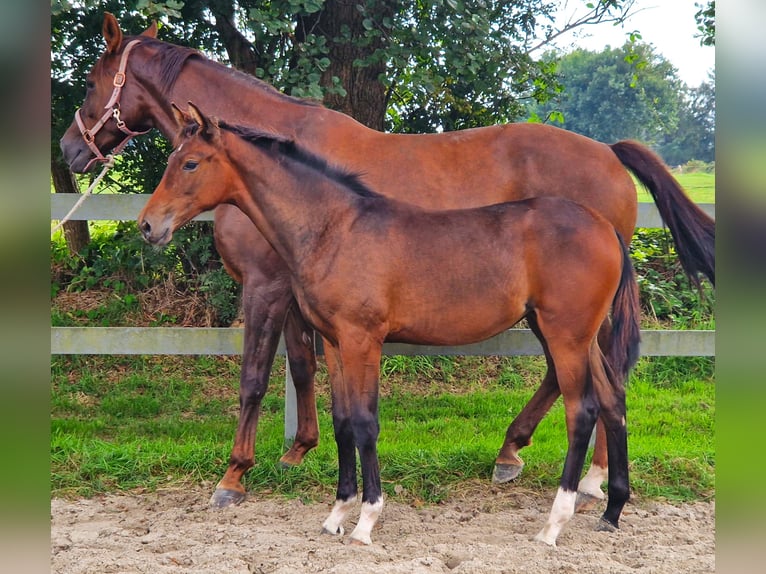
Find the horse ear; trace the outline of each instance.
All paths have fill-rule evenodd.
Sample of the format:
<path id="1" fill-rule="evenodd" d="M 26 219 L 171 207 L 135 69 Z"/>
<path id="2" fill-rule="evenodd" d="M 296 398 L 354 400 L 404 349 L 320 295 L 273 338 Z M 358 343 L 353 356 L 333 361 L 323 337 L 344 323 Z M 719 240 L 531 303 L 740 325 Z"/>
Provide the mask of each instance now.
<path id="1" fill-rule="evenodd" d="M 176 122 L 179 129 L 183 129 L 192 119 L 187 113 L 182 110 L 173 102 L 171 102 L 171 105 Z"/>
<path id="2" fill-rule="evenodd" d="M 200 132 L 206 139 L 215 139 L 220 133 L 220 129 L 217 122 L 214 118 L 209 118 L 203 115 L 201 111 L 191 102 L 188 102 L 188 111 L 191 118 L 194 121 L 200 126 Z"/>
<path id="3" fill-rule="evenodd" d="M 113 53 L 118 50 L 122 42 L 123 35 L 118 22 L 114 15 L 108 12 L 105 12 L 102 32 L 107 45 L 107 53 Z"/>
<path id="4" fill-rule="evenodd" d="M 139 35 L 152 38 L 156 38 L 158 32 L 157 21 L 153 20 L 151 25 L 143 32 Z"/>

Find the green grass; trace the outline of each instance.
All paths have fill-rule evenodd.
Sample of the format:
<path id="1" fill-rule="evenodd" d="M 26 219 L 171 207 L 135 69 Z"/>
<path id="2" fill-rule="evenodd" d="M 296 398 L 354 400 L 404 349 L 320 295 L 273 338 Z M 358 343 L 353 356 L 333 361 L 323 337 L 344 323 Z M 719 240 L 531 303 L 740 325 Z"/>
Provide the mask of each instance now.
<path id="1" fill-rule="evenodd" d="M 691 173 L 673 173 L 674 176 L 694 202 L 699 203 L 715 203 L 715 173 L 693 172 Z M 651 195 L 640 183 L 636 183 L 639 202 L 653 202 Z"/>
<path id="2" fill-rule="evenodd" d="M 52 362 L 51 425 L 51 483 L 54 496 L 87 496 L 102 492 L 199 484 L 211 489 L 225 471 L 236 425 L 239 359 L 202 357 L 54 357 Z M 537 387 L 545 363 L 539 358 L 493 358 L 459 357 L 394 363 L 381 386 L 379 458 L 386 495 L 412 502 L 439 502 L 467 482 L 489 483 L 495 458 L 507 426 Z M 628 391 L 631 472 L 635 495 L 686 501 L 714 495 L 714 361 L 709 359 L 641 359 Z M 321 443 L 298 468 L 281 469 L 277 462 L 283 451 L 283 360 L 278 358 L 269 393 L 263 405 L 256 443 L 256 465 L 245 477 L 248 490 L 312 499 L 331 497 L 335 491 L 337 464 L 325 370 L 320 368 L 317 385 Z M 521 487 L 552 490 L 558 483 L 566 448 L 563 408 L 559 400 L 538 428 L 533 445 L 521 452 L 528 464 L 518 482 Z"/>

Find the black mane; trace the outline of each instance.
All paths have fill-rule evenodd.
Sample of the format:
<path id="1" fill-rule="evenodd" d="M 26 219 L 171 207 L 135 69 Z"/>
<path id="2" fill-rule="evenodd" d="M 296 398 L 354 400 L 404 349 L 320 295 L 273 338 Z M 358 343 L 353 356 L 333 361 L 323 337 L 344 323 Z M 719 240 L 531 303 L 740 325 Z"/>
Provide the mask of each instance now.
<path id="1" fill-rule="evenodd" d="M 359 196 L 370 198 L 379 198 L 384 196 L 372 190 L 362 182 L 362 174 L 351 172 L 340 167 L 331 165 L 327 160 L 304 149 L 293 141 L 249 127 L 238 125 L 230 125 L 223 121 L 219 121 L 220 128 L 233 134 L 253 145 L 266 150 L 274 150 L 278 153 L 329 178 Z"/>

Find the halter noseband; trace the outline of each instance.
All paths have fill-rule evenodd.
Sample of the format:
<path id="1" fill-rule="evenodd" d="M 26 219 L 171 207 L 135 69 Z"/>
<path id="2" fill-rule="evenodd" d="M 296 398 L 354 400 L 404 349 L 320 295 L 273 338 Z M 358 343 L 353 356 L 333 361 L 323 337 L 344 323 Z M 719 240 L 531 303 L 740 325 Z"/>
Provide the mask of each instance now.
<path id="1" fill-rule="evenodd" d="M 85 167 L 84 171 L 88 170 L 94 162 L 100 161 L 105 162 L 110 161 L 101 152 L 95 144 L 95 134 L 108 122 L 110 118 L 114 118 L 117 128 L 127 136 L 113 150 L 113 154 L 119 154 L 132 137 L 146 133 L 151 130 L 139 131 L 134 131 L 128 128 L 125 123 L 120 117 L 120 108 L 119 101 L 122 89 L 126 80 L 125 72 L 127 65 L 128 56 L 133 47 L 142 41 L 135 39 L 128 43 L 122 54 L 118 69 L 113 80 L 114 89 L 111 97 L 105 106 L 106 111 L 91 129 L 86 128 L 82 119 L 80 107 L 75 113 L 75 119 L 84 141 L 95 156 Z"/>

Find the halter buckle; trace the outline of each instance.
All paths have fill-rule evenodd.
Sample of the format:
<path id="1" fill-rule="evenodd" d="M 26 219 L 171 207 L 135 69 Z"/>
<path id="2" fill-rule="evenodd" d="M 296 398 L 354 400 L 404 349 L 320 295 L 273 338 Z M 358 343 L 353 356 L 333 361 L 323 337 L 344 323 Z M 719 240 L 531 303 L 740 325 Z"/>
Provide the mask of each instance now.
<path id="1" fill-rule="evenodd" d="M 114 87 L 116 87 L 120 88 L 124 85 L 126 80 L 126 76 L 124 72 L 119 71 L 115 74 L 113 82 Z"/>

